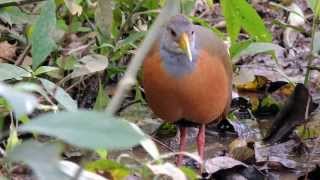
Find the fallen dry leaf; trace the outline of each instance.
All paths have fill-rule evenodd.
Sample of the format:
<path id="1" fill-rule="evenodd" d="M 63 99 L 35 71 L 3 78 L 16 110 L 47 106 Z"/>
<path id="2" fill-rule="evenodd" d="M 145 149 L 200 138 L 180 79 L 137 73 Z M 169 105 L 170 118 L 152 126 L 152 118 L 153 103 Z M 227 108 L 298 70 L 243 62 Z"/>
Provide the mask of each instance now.
<path id="1" fill-rule="evenodd" d="M 0 42 L 0 59 L 9 60 L 13 59 L 16 55 L 16 50 L 17 48 L 15 44 L 13 44 L 13 45 L 7 42 L 8 41 L 2 41 L 4 42 Z"/>

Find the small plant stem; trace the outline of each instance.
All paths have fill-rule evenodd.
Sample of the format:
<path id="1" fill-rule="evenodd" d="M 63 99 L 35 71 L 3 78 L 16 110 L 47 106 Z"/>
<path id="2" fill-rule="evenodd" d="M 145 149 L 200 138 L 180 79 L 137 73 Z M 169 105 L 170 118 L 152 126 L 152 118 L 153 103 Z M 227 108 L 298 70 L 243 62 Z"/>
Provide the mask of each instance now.
<path id="1" fill-rule="evenodd" d="M 314 57 L 313 53 L 314 49 L 315 34 L 317 30 L 318 24 L 318 15 L 320 11 L 320 3 L 318 0 L 316 3 L 314 15 L 313 19 L 312 28 L 310 51 L 309 55 L 307 56 L 308 62 L 307 69 L 304 81 L 304 85 L 307 87 L 309 82 L 311 70 L 310 68 L 312 65 L 312 64 Z"/>

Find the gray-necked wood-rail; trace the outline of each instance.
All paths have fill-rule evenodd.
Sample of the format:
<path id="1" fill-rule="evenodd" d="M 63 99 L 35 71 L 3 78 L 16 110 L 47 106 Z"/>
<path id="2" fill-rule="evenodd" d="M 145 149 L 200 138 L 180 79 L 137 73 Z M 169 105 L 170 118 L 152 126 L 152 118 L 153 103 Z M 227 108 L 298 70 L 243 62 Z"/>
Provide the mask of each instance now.
<path id="1" fill-rule="evenodd" d="M 180 132 L 180 151 L 185 151 L 187 127 L 191 124 L 200 126 L 197 138 L 197 145 L 200 158 L 204 159 L 205 131 L 205 125 L 212 122 L 216 122 L 226 115 L 231 100 L 232 80 L 232 70 L 227 49 L 224 43 L 209 30 L 201 26 L 193 25 L 184 15 L 177 15 L 172 18 L 163 28 L 158 38 L 144 60 L 143 69 L 143 85 L 145 92 L 147 101 L 154 113 L 165 121 L 175 123 L 179 126 Z M 181 165 L 182 159 L 182 155 L 178 155 L 177 165 Z"/>

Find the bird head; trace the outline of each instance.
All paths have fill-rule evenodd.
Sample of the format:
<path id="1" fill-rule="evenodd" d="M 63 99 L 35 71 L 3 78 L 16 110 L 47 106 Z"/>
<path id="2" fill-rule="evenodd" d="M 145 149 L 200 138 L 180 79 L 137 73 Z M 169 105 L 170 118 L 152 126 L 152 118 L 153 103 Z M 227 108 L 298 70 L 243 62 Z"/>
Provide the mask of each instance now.
<path id="1" fill-rule="evenodd" d="M 165 29 L 165 31 L 161 41 L 162 42 L 162 46 L 168 51 L 177 54 L 185 54 L 190 62 L 193 62 L 193 58 L 192 51 L 194 47 L 194 40 L 195 42 L 194 34 L 194 30 L 193 25 L 185 16 L 181 15 L 177 15 L 172 18 L 168 23 Z"/>

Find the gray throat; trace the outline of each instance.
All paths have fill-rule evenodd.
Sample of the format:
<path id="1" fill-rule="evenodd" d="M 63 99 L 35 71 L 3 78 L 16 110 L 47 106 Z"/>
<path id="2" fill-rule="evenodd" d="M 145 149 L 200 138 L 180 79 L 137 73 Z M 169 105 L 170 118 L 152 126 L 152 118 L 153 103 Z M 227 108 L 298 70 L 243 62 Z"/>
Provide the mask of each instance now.
<path id="1" fill-rule="evenodd" d="M 179 53 L 173 52 L 167 49 L 162 45 L 160 47 L 160 54 L 165 70 L 171 75 L 176 78 L 180 78 L 185 75 L 192 72 L 194 69 L 198 60 L 198 51 L 196 47 L 192 47 L 191 52 L 192 52 L 193 60 L 194 61 L 190 62 L 186 54 Z"/>

